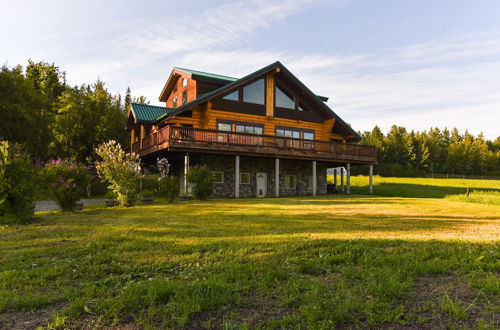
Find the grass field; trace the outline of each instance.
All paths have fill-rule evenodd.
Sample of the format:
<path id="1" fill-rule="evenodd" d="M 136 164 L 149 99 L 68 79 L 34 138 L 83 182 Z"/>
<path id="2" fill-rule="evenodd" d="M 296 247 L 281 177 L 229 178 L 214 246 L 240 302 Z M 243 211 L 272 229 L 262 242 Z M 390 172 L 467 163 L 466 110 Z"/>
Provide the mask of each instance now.
<path id="1" fill-rule="evenodd" d="M 500 206 L 481 202 L 468 203 L 453 199 L 451 195 L 463 194 L 466 186 L 481 190 L 500 190 L 498 181 L 410 179 L 376 178 L 375 192 L 385 195 L 399 192 L 399 196 L 342 195 L 294 198 L 193 201 L 164 206 L 160 201 L 153 205 L 108 209 L 98 207 L 71 214 L 51 212 L 37 214 L 37 222 L 23 226 L 0 227 L 0 328 L 33 328 L 39 325 L 49 328 L 239 328 L 423 328 L 500 328 Z M 360 178 L 353 191 L 363 192 Z"/>

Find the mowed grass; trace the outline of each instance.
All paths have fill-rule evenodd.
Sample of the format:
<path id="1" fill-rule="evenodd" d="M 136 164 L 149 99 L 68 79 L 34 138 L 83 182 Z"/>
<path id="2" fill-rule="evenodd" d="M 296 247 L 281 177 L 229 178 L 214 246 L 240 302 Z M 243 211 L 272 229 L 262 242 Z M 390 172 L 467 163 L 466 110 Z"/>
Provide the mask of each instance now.
<path id="1" fill-rule="evenodd" d="M 53 212 L 39 213 L 37 221 L 27 226 L 0 227 L 0 328 L 33 328 L 38 325 L 50 328 L 105 328 L 116 327 L 139 328 L 298 328 L 308 329 L 402 327 L 455 328 L 500 328 L 500 206 L 433 198 L 388 197 L 360 195 L 335 195 L 316 197 L 195 201 L 164 205 L 160 201 L 152 205 L 109 209 L 97 207 L 71 214 Z"/>

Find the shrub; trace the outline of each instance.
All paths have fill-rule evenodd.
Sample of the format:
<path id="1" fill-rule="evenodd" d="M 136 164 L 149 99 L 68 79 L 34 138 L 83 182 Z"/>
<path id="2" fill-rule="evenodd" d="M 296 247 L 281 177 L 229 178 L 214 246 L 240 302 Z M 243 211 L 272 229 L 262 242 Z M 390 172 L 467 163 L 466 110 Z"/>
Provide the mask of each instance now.
<path id="1" fill-rule="evenodd" d="M 75 209 L 76 203 L 84 193 L 89 181 L 89 176 L 85 168 L 81 165 L 67 162 L 57 159 L 48 162 L 42 170 L 41 174 L 50 195 L 56 202 L 63 211 L 74 211 Z"/>
<path id="2" fill-rule="evenodd" d="M 168 203 L 173 203 L 176 199 L 178 196 L 180 191 L 179 182 L 177 177 L 161 177 L 159 178 L 158 179 L 158 187 L 156 191 L 158 195 L 166 198 Z"/>
<path id="3" fill-rule="evenodd" d="M 36 190 L 35 170 L 28 154 L 22 151 L 20 146 L 16 144 L 11 144 L 6 141 L 0 141 L 0 223 L 6 224 L 11 223 L 23 223 L 32 218 L 34 213 Z"/>
<path id="4" fill-rule="evenodd" d="M 157 194 L 160 196 L 166 197 L 168 203 L 173 203 L 179 194 L 179 182 L 177 177 L 169 176 L 170 164 L 166 158 L 157 158 L 157 165 L 160 175 L 158 179 L 158 187 L 156 190 Z"/>
<path id="5" fill-rule="evenodd" d="M 187 180 L 192 186 L 192 193 L 196 199 L 205 200 L 210 196 L 212 192 L 212 188 L 213 178 L 209 168 L 205 165 L 201 166 L 197 165 L 190 168 L 187 175 Z"/>
<path id="6" fill-rule="evenodd" d="M 153 191 L 152 191 L 148 189 L 144 189 L 141 193 L 142 194 L 140 194 L 142 198 L 153 198 L 154 196 L 154 195 Z"/>
<path id="7" fill-rule="evenodd" d="M 103 160 L 96 162 L 96 168 L 100 177 L 109 183 L 108 188 L 115 193 L 121 206 L 132 206 L 136 202 L 140 195 L 140 185 L 141 173 L 140 162 L 138 156 L 134 154 L 129 154 L 124 152 L 120 144 L 113 140 L 98 146 L 95 150 L 96 154 Z"/>

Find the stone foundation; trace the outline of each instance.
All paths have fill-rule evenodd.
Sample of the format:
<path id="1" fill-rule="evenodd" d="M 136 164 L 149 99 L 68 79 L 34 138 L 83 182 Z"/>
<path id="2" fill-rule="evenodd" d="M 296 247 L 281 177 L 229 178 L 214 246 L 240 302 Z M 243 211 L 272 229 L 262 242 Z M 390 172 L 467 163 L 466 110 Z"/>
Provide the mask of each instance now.
<path id="1" fill-rule="evenodd" d="M 286 159 L 280 159 L 280 196 L 312 195 L 312 171 L 313 161 L 294 160 Z M 213 196 L 224 197 L 235 197 L 235 156 L 217 155 L 190 155 L 190 166 L 199 165 L 207 165 L 211 171 L 223 172 L 223 183 L 213 183 Z M 257 190 L 256 173 L 263 172 L 267 174 L 267 186 L 266 197 L 275 197 L 275 159 L 269 158 L 240 157 L 240 173 L 248 173 L 250 176 L 250 184 L 240 184 L 240 197 L 256 197 Z M 323 162 L 318 161 L 316 166 L 317 182 L 317 195 L 327 194 L 327 164 Z M 287 175 L 295 175 L 296 183 L 295 189 L 284 189 L 284 177 Z M 177 171 L 182 172 L 184 168 L 178 164 Z M 182 179 L 183 175 L 178 176 Z"/>

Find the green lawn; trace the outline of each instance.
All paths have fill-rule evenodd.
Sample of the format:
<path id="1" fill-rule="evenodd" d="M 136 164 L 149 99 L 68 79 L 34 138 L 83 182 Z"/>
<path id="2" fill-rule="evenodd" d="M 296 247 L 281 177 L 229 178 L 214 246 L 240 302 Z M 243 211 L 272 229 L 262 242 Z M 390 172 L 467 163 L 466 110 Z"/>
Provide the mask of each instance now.
<path id="1" fill-rule="evenodd" d="M 446 198 L 428 198 L 418 193 L 418 198 L 395 196 L 342 195 L 294 198 L 193 201 L 166 205 L 159 203 L 126 208 L 107 209 L 98 207 L 71 214 L 51 212 L 37 214 L 37 221 L 29 225 L 0 227 L 0 328 L 33 328 L 38 325 L 54 328 L 178 328 L 353 328 L 397 328 L 407 326 L 414 328 L 500 328 L 500 206 L 483 203 L 469 203 Z M 412 186 L 431 192 L 443 197 L 454 191 L 459 194 L 468 185 L 485 190 L 500 190 L 499 182 L 451 180 L 405 179 Z M 376 192 L 383 193 L 384 182 L 377 178 Z M 407 192 L 408 185 L 396 189 Z"/>

